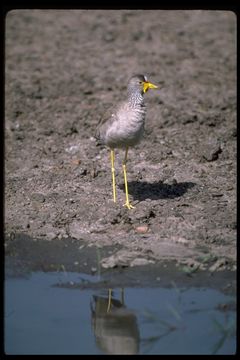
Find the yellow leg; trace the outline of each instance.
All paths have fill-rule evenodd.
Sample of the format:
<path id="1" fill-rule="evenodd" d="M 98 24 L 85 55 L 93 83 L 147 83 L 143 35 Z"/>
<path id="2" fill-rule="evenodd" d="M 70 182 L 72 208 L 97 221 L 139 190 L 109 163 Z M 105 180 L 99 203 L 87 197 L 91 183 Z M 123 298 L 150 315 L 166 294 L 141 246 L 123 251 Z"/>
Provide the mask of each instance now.
<path id="1" fill-rule="evenodd" d="M 125 206 L 129 209 L 131 209 L 135 207 L 131 205 L 129 201 L 128 189 L 127 176 L 126 166 L 128 150 L 128 146 L 126 149 L 124 160 L 123 163 L 122 167 L 123 166 L 124 179 L 125 187 L 126 198 L 126 202 L 124 206 Z"/>
<path id="2" fill-rule="evenodd" d="M 112 178 L 113 194 L 113 201 L 116 202 L 116 189 L 115 178 L 115 174 L 114 161 L 115 157 L 114 150 L 111 149 L 111 164 Z"/>
<path id="3" fill-rule="evenodd" d="M 109 289 L 108 292 L 108 301 L 107 314 L 110 310 L 111 306 L 112 290 L 113 289 Z"/>

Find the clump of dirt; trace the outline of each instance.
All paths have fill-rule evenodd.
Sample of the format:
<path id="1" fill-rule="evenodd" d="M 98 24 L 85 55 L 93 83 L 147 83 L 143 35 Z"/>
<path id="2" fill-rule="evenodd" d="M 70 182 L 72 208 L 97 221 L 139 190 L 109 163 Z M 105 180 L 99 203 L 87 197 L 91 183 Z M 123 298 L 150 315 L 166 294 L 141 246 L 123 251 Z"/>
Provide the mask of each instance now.
<path id="1" fill-rule="evenodd" d="M 6 19 L 5 164 L 5 235 L 24 234 L 41 240 L 66 239 L 70 237 L 98 247 L 113 246 L 120 250 L 106 256 L 103 266 L 117 266 L 118 262 L 135 266 L 170 259 L 183 262 L 189 259 L 193 264 L 207 256 L 217 261 L 213 270 L 226 268 L 225 263 L 234 270 L 236 262 L 236 20 L 234 13 L 225 11 L 94 10 L 17 10 L 9 12 Z M 94 136 L 96 125 L 107 106 L 125 98 L 127 80 L 134 73 L 145 73 L 153 83 L 159 85 L 159 90 L 146 94 L 147 113 L 145 137 L 139 145 L 129 151 L 128 171 L 129 191 L 135 209 L 129 210 L 123 207 L 125 200 L 123 178 L 121 167 L 123 152 L 118 150 L 116 158 L 117 204 L 112 203 L 110 161 L 109 150 L 96 143 Z"/>

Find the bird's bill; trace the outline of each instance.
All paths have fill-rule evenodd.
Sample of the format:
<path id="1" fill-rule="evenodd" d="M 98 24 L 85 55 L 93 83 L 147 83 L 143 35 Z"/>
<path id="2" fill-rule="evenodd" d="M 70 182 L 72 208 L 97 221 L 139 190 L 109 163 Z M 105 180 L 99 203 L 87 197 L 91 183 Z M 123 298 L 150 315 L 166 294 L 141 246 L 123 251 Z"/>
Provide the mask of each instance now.
<path id="1" fill-rule="evenodd" d="M 148 82 L 143 82 L 143 91 L 144 93 L 148 91 L 148 89 L 155 89 L 159 87 L 155 85 L 147 81 Z"/>

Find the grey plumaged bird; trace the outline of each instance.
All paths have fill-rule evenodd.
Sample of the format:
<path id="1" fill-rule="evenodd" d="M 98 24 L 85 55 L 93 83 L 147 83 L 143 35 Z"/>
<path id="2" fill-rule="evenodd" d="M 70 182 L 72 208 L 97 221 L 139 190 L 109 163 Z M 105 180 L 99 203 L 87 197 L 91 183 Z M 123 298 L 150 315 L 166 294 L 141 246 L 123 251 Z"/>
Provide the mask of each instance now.
<path id="1" fill-rule="evenodd" d="M 96 137 L 101 142 L 110 148 L 111 152 L 111 166 L 112 174 L 113 196 L 113 201 L 116 202 L 116 193 L 115 172 L 114 161 L 115 157 L 114 148 L 121 148 L 125 149 L 125 155 L 122 166 L 123 166 L 126 200 L 125 206 L 129 209 L 133 208 L 129 201 L 126 166 L 128 150 L 131 147 L 137 144 L 140 140 L 143 134 L 146 111 L 146 107 L 144 101 L 144 94 L 150 89 L 156 89 L 157 86 L 149 82 L 146 76 L 137 74 L 131 77 L 128 83 L 127 90 L 127 96 L 126 100 L 119 103 L 115 106 L 111 107 L 104 115 L 97 126 Z"/>

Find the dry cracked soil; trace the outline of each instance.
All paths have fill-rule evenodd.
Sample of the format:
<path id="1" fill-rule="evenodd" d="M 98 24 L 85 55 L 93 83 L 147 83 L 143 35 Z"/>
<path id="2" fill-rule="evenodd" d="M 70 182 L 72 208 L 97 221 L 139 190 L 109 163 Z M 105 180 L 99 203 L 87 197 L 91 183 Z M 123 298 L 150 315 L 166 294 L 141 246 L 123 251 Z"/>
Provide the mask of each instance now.
<path id="1" fill-rule="evenodd" d="M 32 249 L 28 259 L 41 258 L 43 263 L 54 263 L 53 253 L 62 255 L 57 261 L 64 264 L 64 248 L 72 243 L 76 245 L 73 252 L 77 257 L 76 265 L 84 263 L 87 249 L 98 247 L 102 252 L 98 259 L 101 268 L 134 267 L 173 260 L 191 270 L 202 269 L 213 271 L 236 269 L 236 56 L 236 18 L 234 13 L 227 11 L 187 10 L 15 10 L 8 13 L 6 19 L 5 48 L 5 241 L 6 255 L 14 257 L 17 253 L 24 257 Z M 117 204 L 113 204 L 109 150 L 95 141 L 94 134 L 97 123 L 108 106 L 125 98 L 127 81 L 133 73 L 144 73 L 159 89 L 146 93 L 147 114 L 144 139 L 129 151 L 128 168 L 129 194 L 135 209 L 129 210 L 123 206 L 125 198 L 121 164 L 124 154 L 122 150 L 116 151 Z"/>

